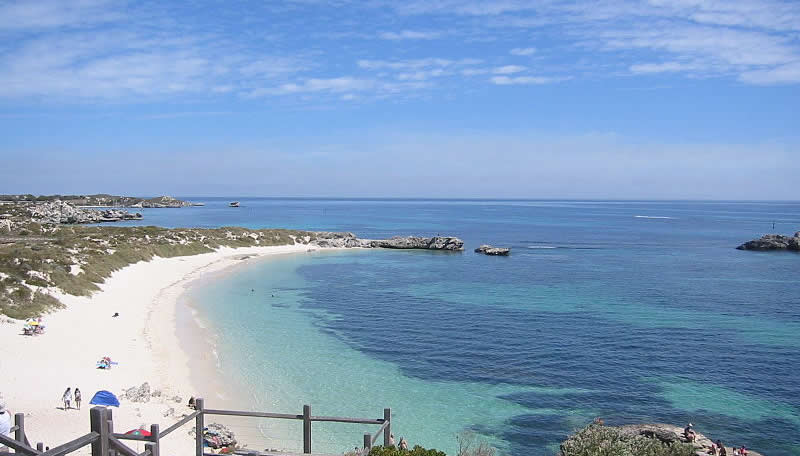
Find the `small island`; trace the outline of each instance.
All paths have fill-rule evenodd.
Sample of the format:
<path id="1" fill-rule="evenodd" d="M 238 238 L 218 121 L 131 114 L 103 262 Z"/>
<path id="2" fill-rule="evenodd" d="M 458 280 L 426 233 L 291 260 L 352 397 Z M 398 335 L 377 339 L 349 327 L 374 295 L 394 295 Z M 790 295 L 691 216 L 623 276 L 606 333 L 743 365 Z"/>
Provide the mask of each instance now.
<path id="1" fill-rule="evenodd" d="M 475 253 L 480 253 L 491 256 L 508 256 L 510 253 L 510 248 L 495 247 L 488 245 L 482 245 L 474 250 Z"/>
<path id="2" fill-rule="evenodd" d="M 761 237 L 761 238 L 749 241 L 735 248 L 739 250 L 745 250 L 768 251 L 779 250 L 800 251 L 800 230 L 792 236 L 788 236 L 777 234 L 768 234 Z"/>

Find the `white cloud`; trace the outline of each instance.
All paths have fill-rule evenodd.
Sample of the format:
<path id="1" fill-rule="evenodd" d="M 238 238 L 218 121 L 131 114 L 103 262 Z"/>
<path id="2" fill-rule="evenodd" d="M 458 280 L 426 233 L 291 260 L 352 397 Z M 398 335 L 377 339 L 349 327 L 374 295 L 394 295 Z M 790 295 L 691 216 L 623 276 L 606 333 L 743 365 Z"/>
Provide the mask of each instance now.
<path id="1" fill-rule="evenodd" d="M 536 51 L 536 49 L 531 47 L 526 47 L 528 48 L 514 48 L 509 51 L 510 55 L 523 56 L 528 56 L 533 55 Z"/>
<path id="2" fill-rule="evenodd" d="M 108 8 L 113 3 L 109 0 L 39 0 L 37 1 L 10 1 L 0 5 L 0 30 L 44 29 L 58 27 L 69 27 L 115 21 L 124 18 L 124 13 L 120 11 L 115 11 Z"/>
<path id="3" fill-rule="evenodd" d="M 526 70 L 526 67 L 517 65 L 507 65 L 500 67 L 495 68 L 491 71 L 495 74 L 502 74 L 506 75 L 511 74 L 518 73 Z"/>
<path id="4" fill-rule="evenodd" d="M 350 92 L 365 90 L 375 86 L 375 82 L 370 80 L 362 79 L 351 77 L 338 77 L 334 78 L 311 78 L 298 83 L 287 83 L 273 88 L 257 89 L 250 93 L 251 96 L 272 95 L 282 95 L 315 92 L 331 92 L 335 93 Z"/>
<path id="5" fill-rule="evenodd" d="M 647 74 L 673 72 L 692 71 L 706 68 L 705 65 L 697 63 L 691 63 L 675 62 L 671 62 L 636 64 L 630 66 L 630 71 L 635 74 Z"/>
<path id="6" fill-rule="evenodd" d="M 443 35 L 439 32 L 428 32 L 408 30 L 404 30 L 399 32 L 383 32 L 379 34 L 380 39 L 397 41 L 402 40 L 429 40 L 438 38 Z"/>
<path id="7" fill-rule="evenodd" d="M 422 59 L 415 59 L 391 61 L 381 60 L 360 60 L 356 62 L 360 68 L 374 70 L 384 69 L 403 70 L 415 70 L 434 67 L 445 67 L 458 66 L 475 65 L 481 63 L 481 60 L 475 59 L 466 59 L 454 60 L 439 58 L 424 58 Z"/>
<path id="8" fill-rule="evenodd" d="M 518 85 L 545 84 L 563 81 L 565 78 L 522 76 L 513 77 L 505 76 L 495 76 L 489 79 L 494 85 Z"/>
<path id="9" fill-rule="evenodd" d="M 747 83 L 762 85 L 800 83 L 800 62 L 796 62 L 789 64 L 780 66 L 775 68 L 749 71 L 745 72 L 740 75 L 740 80 Z"/>

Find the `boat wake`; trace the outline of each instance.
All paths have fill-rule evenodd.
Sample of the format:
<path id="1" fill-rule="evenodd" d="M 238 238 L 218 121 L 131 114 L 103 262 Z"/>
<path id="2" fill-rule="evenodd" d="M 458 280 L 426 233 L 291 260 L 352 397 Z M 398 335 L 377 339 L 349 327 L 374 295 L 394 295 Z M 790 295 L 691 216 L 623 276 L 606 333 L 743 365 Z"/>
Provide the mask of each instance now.
<path id="1" fill-rule="evenodd" d="M 663 216 L 653 216 L 639 215 L 635 215 L 634 218 L 656 219 L 673 219 L 673 217 Z"/>

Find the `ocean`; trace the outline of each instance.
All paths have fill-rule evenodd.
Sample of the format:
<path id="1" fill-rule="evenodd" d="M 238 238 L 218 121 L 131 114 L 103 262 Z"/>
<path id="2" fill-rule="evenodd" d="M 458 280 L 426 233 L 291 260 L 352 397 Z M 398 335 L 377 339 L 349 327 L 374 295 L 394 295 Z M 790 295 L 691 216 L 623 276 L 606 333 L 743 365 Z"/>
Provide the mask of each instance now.
<path id="1" fill-rule="evenodd" d="M 692 421 L 698 431 L 733 446 L 742 444 L 771 456 L 800 455 L 800 291 L 797 286 L 800 255 L 787 252 L 751 252 L 734 250 L 738 244 L 770 232 L 790 234 L 800 229 L 800 202 L 373 200 L 239 198 L 242 208 L 227 208 L 228 198 L 186 198 L 207 203 L 205 207 L 144 210 L 144 221 L 125 223 L 194 227 L 246 226 L 353 232 L 363 238 L 380 238 L 395 235 L 455 235 L 465 240 L 464 252 L 356 250 L 287 256 L 252 264 L 192 289 L 191 296 L 199 313 L 214 330 L 221 371 L 241 384 L 254 409 L 299 414 L 303 404 L 311 404 L 314 415 L 381 417 L 384 407 L 392 407 L 394 436 L 456 455 L 457 435 L 467 430 L 511 456 L 554 455 L 566 435 L 600 417 L 608 424 L 662 422 L 682 426 Z M 363 432 L 376 431 L 375 426 L 314 423 L 314 452 L 341 452 L 361 444 Z M 262 422 L 236 434 L 267 436 L 274 448 L 301 449 L 300 423 Z M 471 252 L 482 243 L 512 248 L 510 257 L 489 257 Z"/>

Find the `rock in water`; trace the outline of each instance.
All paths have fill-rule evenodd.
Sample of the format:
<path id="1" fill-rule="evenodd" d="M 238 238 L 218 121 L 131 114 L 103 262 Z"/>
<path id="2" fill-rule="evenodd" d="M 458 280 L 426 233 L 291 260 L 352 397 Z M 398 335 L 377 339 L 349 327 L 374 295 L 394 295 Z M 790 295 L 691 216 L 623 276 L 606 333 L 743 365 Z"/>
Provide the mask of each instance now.
<path id="1" fill-rule="evenodd" d="M 508 256 L 510 253 L 510 248 L 495 247 L 488 245 L 482 245 L 474 250 L 477 253 L 482 253 L 486 255 L 499 256 Z"/>
<path id="2" fill-rule="evenodd" d="M 776 234 L 768 234 L 763 236 L 759 239 L 749 241 L 737 247 L 740 250 L 756 250 L 760 251 L 781 250 L 800 251 L 800 232 L 796 232 L 793 237 Z"/>
<path id="3" fill-rule="evenodd" d="M 442 237 L 436 236 L 429 238 L 410 236 L 402 237 L 398 236 L 385 240 L 372 241 L 374 247 L 397 249 L 414 249 L 443 250 L 458 251 L 463 250 L 463 241 L 455 237 Z"/>
<path id="4" fill-rule="evenodd" d="M 399 236 L 388 239 L 371 240 L 367 239 L 359 239 L 352 233 L 318 232 L 315 239 L 312 243 L 320 247 L 373 248 L 408 249 L 417 249 L 458 251 L 463 250 L 463 241 L 456 237 L 444 237 L 436 236 L 428 238 L 423 237 L 409 236 L 401 237 Z"/>

